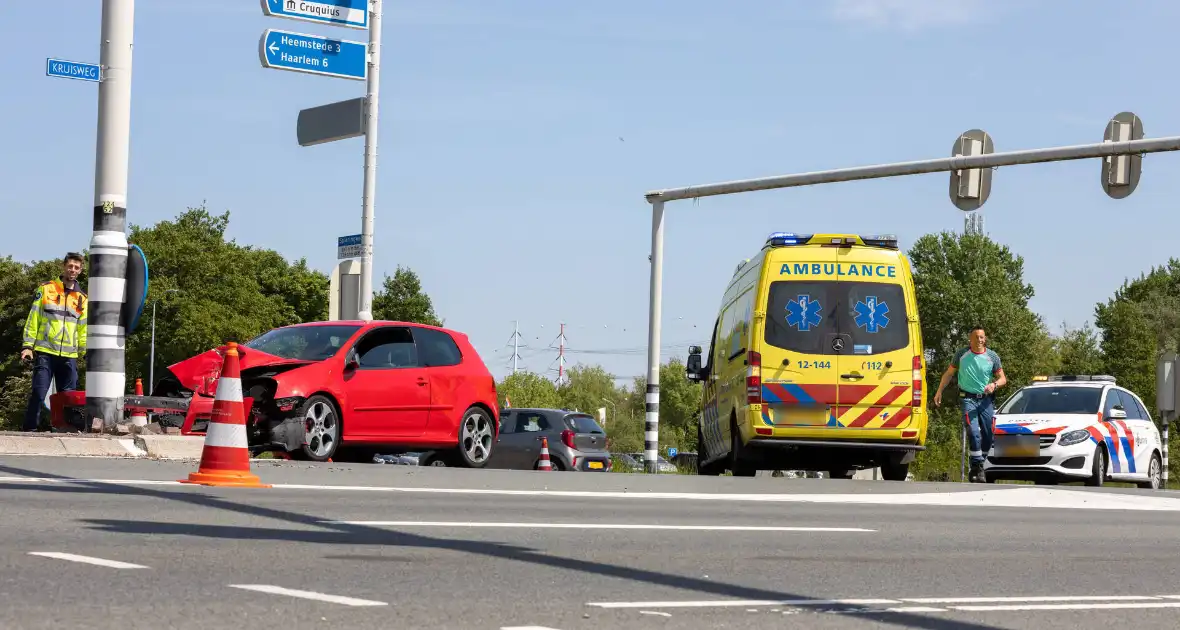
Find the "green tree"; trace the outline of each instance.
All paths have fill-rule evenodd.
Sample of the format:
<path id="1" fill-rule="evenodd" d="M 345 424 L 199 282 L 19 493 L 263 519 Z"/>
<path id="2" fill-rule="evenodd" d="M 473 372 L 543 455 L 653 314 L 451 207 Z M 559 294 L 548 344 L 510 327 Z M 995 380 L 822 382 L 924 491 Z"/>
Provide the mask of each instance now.
<path id="1" fill-rule="evenodd" d="M 698 450 L 697 437 L 698 416 L 701 408 L 701 385 L 688 380 L 685 373 L 685 363 L 678 357 L 674 357 L 660 366 L 660 389 L 659 406 L 660 428 L 660 447 L 674 446 L 686 453 Z M 646 392 L 647 378 L 638 377 L 628 394 L 628 407 L 642 419 L 646 408 Z"/>
<path id="2" fill-rule="evenodd" d="M 590 366 L 578 364 L 567 370 L 567 379 L 557 390 L 563 408 L 587 413 L 594 415 L 599 408 L 608 407 L 622 399 L 622 394 L 615 384 L 614 377 L 603 368 L 596 365 Z"/>
<path id="3" fill-rule="evenodd" d="M 148 376 L 152 306 L 156 306 L 156 381 L 162 377 L 162 368 L 228 341 L 244 342 L 272 328 L 327 318 L 328 276 L 308 268 L 305 259 L 291 264 L 273 250 L 241 245 L 225 238 L 231 214 L 213 215 L 203 206 L 183 210 L 174 220 L 160 222 L 150 227 L 131 225 L 129 241 L 142 247 L 148 262 L 150 275 L 149 294 L 139 326 L 127 339 L 127 371 L 129 388 L 134 379 Z"/>
<path id="4" fill-rule="evenodd" d="M 1055 372 L 1063 374 L 1095 374 L 1102 373 L 1105 368 L 1105 360 L 1101 350 L 1099 338 L 1093 327 L 1087 322 L 1081 328 L 1073 329 L 1066 327 L 1061 337 L 1056 340 L 1056 347 L 1059 364 Z"/>
<path id="5" fill-rule="evenodd" d="M 560 397 L 554 384 L 538 374 L 526 371 L 519 371 L 504 378 L 497 386 L 499 398 L 498 404 L 503 407 L 508 405 L 519 408 L 560 408 Z"/>
<path id="6" fill-rule="evenodd" d="M 373 296 L 373 319 L 416 323 L 438 326 L 443 326 L 442 322 L 435 313 L 431 299 L 423 290 L 419 277 L 412 270 L 398 266 L 393 276 L 385 276 L 382 289 Z"/>
<path id="7" fill-rule="evenodd" d="M 1137 393 L 1155 414 L 1155 363 L 1160 354 L 1167 350 L 1180 351 L 1180 262 L 1172 258 L 1166 265 L 1156 268 L 1132 281 L 1125 282 L 1106 303 L 1099 303 L 1095 309 L 1095 323 L 1102 336 L 1101 347 L 1105 360 L 1106 372 L 1116 377 L 1119 383 Z"/>
<path id="8" fill-rule="evenodd" d="M 967 336 L 972 325 L 982 325 L 988 333 L 988 345 L 1000 355 L 1010 384 L 998 393 L 1001 400 L 1036 375 L 1052 372 L 1058 363 L 1053 340 L 1040 316 L 1029 309 L 1028 304 L 1035 290 L 1023 280 L 1023 258 L 984 235 L 944 232 L 921 236 L 908 253 L 914 272 L 923 341 L 932 356 L 927 368 L 931 419 L 928 449 L 920 455 L 915 466 L 915 475 L 924 478 L 958 475 L 962 420 L 957 404 L 957 388 L 953 380 L 944 392 L 942 407 L 933 406 L 933 398 L 938 382 L 956 351 L 967 345 Z"/>

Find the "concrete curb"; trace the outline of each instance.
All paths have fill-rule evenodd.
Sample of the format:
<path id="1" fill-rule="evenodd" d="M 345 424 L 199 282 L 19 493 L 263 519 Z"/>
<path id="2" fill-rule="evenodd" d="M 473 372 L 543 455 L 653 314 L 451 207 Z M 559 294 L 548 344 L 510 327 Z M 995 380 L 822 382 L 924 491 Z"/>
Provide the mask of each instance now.
<path id="1" fill-rule="evenodd" d="M 202 457 L 204 442 L 204 436 L 186 436 L 143 434 L 134 438 L 135 445 L 145 453 L 146 457 L 157 459 L 194 459 L 198 460 Z"/>
<path id="2" fill-rule="evenodd" d="M 148 454 L 135 444 L 135 440 L 130 437 L 81 437 L 38 435 L 21 436 L 17 435 L 0 435 L 0 454 L 19 455 L 62 456 L 119 457 L 142 457 Z"/>

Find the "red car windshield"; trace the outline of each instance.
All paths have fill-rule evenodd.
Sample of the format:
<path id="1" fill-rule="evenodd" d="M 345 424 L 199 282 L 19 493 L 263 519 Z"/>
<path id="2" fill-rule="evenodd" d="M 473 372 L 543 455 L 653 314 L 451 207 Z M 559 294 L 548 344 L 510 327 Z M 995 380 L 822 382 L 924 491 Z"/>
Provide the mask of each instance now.
<path id="1" fill-rule="evenodd" d="M 298 326 L 273 329 L 251 340 L 243 345 L 248 348 L 285 359 L 305 361 L 320 361 L 334 356 L 344 344 L 360 327 L 355 325 L 318 325 L 316 326 Z"/>

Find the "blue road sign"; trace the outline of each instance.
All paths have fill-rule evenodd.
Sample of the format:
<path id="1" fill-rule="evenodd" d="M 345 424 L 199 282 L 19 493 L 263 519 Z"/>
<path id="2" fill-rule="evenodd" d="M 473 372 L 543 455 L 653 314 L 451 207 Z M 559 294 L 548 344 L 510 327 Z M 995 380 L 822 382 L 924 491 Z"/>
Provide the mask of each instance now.
<path id="1" fill-rule="evenodd" d="M 357 258 L 361 257 L 362 251 L 362 234 L 360 234 L 338 237 L 338 259 L 342 260 L 352 258 Z"/>
<path id="2" fill-rule="evenodd" d="M 334 39 L 319 36 L 266 29 L 261 36 L 259 53 L 262 67 L 365 81 L 367 77 L 367 43 Z"/>
<path id="3" fill-rule="evenodd" d="M 99 82 L 101 78 L 101 70 L 100 65 L 49 58 L 47 60 L 46 75 L 51 77 L 75 79 L 95 82 Z"/>
<path id="4" fill-rule="evenodd" d="M 262 9 L 266 16 L 308 21 L 362 29 L 367 29 L 369 17 L 368 6 L 370 0 L 261 0 Z"/>

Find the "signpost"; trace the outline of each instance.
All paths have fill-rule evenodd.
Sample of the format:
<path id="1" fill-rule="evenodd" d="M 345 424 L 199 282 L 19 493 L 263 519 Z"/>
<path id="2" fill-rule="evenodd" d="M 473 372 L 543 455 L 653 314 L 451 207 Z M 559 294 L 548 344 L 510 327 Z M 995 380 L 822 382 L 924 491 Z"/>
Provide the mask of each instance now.
<path id="1" fill-rule="evenodd" d="M 360 252 L 359 319 L 372 320 L 372 273 L 373 233 L 377 161 L 382 0 L 260 0 L 264 15 L 368 30 L 368 43 L 331 39 L 318 36 L 267 29 L 260 38 L 259 54 L 262 67 L 331 77 L 366 81 L 366 93 L 363 99 L 344 101 L 301 111 L 297 125 L 297 138 L 301 146 L 310 146 L 364 135 L 365 139 Z M 359 106 L 362 120 L 356 121 Z"/>
<path id="2" fill-rule="evenodd" d="M 96 82 L 101 82 L 101 66 L 97 64 L 78 62 L 49 58 L 46 63 L 46 75 L 51 77 L 72 79 Z"/>
<path id="3" fill-rule="evenodd" d="M 263 66 L 267 68 L 322 75 L 357 80 L 365 80 L 367 72 L 367 52 L 365 43 L 343 40 L 337 40 L 319 36 L 268 29 L 261 35 L 259 54 Z"/>
<path id="4" fill-rule="evenodd" d="M 361 252 L 362 234 L 338 237 L 338 260 L 360 258 Z"/>
<path id="5" fill-rule="evenodd" d="M 283 18 L 362 29 L 368 28 L 368 0 L 261 0 L 262 10 L 266 16 Z"/>

